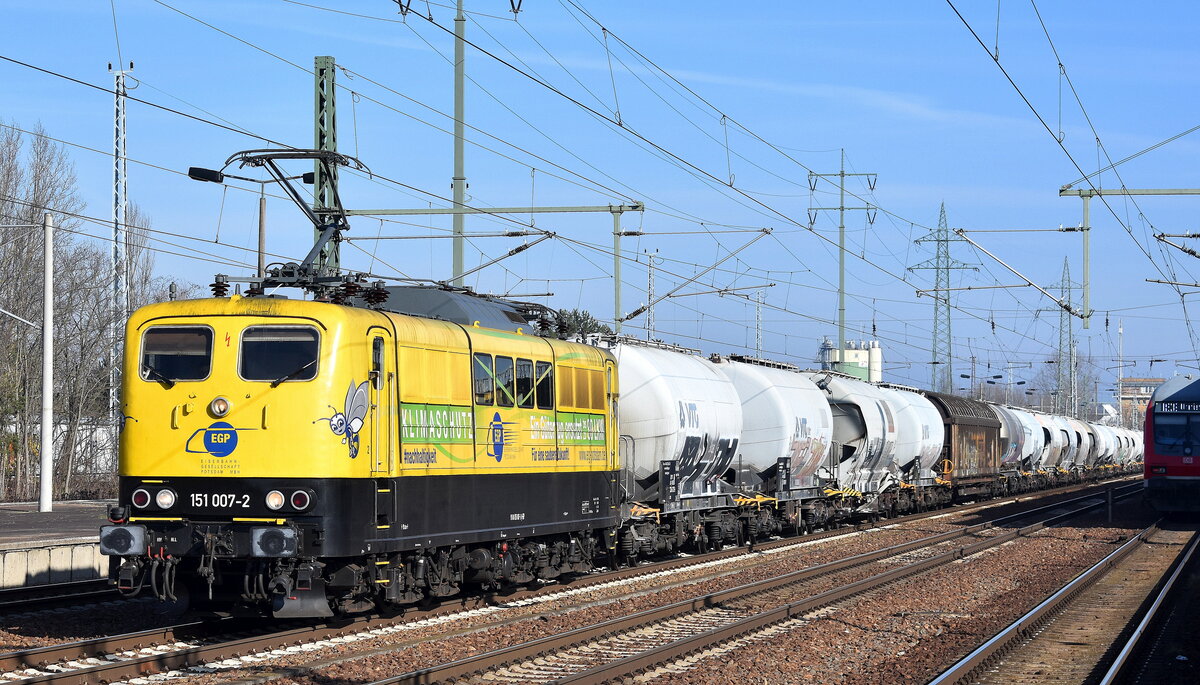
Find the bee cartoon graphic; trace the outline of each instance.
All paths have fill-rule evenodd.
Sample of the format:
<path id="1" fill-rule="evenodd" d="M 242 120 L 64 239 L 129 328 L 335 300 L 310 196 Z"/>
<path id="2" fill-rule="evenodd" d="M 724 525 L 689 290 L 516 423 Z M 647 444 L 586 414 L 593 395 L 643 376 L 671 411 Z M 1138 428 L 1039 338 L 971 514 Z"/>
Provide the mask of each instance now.
<path id="1" fill-rule="evenodd" d="M 367 380 L 357 386 L 351 381 L 347 391 L 343 411 L 338 411 L 336 407 L 329 405 L 334 413 L 331 417 L 317 419 L 314 423 L 321 421 L 328 421 L 332 432 L 336 435 L 343 436 L 342 443 L 348 445 L 349 455 L 352 459 L 357 457 L 359 449 L 359 432 L 364 423 L 368 408 Z"/>

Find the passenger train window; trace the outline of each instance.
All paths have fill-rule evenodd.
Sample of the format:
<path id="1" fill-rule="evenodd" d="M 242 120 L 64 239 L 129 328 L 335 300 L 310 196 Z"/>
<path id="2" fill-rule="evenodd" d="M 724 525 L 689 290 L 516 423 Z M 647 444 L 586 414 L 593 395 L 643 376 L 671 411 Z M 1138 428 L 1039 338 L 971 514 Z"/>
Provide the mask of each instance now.
<path id="1" fill-rule="evenodd" d="M 536 362 L 536 405 L 538 409 L 549 410 L 554 409 L 554 398 L 553 375 L 552 365 L 547 362 Z"/>
<path id="2" fill-rule="evenodd" d="M 504 357 L 496 356 L 495 361 L 496 395 L 496 405 L 504 407 L 511 407 L 515 405 L 514 372 L 514 365 L 512 357 Z"/>
<path id="3" fill-rule="evenodd" d="M 492 356 L 487 354 L 475 353 L 473 367 L 473 389 L 476 404 L 489 406 L 493 404 L 494 393 Z"/>
<path id="4" fill-rule="evenodd" d="M 187 327 L 156 326 L 147 330 L 143 338 L 140 374 L 142 379 L 152 381 L 179 381 L 202 380 L 210 376 L 213 332 L 210 328 L 197 326 Z"/>
<path id="5" fill-rule="evenodd" d="M 527 359 L 517 359 L 516 364 L 516 392 L 518 406 L 522 408 L 533 408 L 534 404 L 534 365 L 532 361 Z"/>
<path id="6" fill-rule="evenodd" d="M 310 327 L 282 326 L 250 326 L 242 332 L 239 360 L 239 374 L 244 380 L 281 382 L 310 380 L 316 377 L 318 361 L 318 335 L 316 330 Z"/>

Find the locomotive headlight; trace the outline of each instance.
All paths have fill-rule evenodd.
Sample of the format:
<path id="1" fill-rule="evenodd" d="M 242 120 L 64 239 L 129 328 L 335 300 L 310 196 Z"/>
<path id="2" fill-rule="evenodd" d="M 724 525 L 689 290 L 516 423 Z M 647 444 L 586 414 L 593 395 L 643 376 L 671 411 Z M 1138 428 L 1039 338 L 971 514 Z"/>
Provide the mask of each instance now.
<path id="1" fill-rule="evenodd" d="M 174 505 L 176 501 L 176 495 L 171 489 L 160 489 L 155 497 L 155 501 L 159 508 L 164 509 L 168 509 Z"/>
<path id="2" fill-rule="evenodd" d="M 150 493 L 144 489 L 139 489 L 132 492 L 131 500 L 134 506 L 140 509 L 147 507 L 150 503 L 151 499 Z"/>
<path id="3" fill-rule="evenodd" d="M 216 397 L 210 403 L 209 408 L 212 415 L 219 418 L 227 415 L 230 409 L 230 401 L 223 397 Z"/>
<path id="4" fill-rule="evenodd" d="M 282 492 L 277 490 L 273 490 L 268 492 L 265 498 L 265 502 L 267 507 L 272 510 L 279 510 L 284 506 L 286 499 Z"/>

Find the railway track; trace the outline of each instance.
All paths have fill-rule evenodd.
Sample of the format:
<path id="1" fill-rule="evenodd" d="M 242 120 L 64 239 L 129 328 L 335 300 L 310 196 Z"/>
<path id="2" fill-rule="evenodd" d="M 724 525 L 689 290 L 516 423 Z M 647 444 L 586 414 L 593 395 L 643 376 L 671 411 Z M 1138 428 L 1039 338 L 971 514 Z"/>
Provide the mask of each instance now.
<path id="1" fill-rule="evenodd" d="M 49 609 L 86 603 L 121 599 L 121 597 L 109 583 L 107 579 L 88 580 L 0 590 L 0 614 L 8 614 Z"/>
<path id="2" fill-rule="evenodd" d="M 944 672 L 930 685 L 972 684 L 995 685 L 1043 680 L 1067 683 L 1112 682 L 1137 636 L 1131 634 L 1147 597 L 1152 595 L 1173 566 L 1193 552 L 1200 537 L 1194 530 L 1163 529 L 1161 520 L 1144 530 Z"/>
<path id="3" fill-rule="evenodd" d="M 1112 662 L 1100 682 L 1104 685 L 1131 683 L 1147 684 L 1160 683 L 1171 685 L 1183 682 L 1195 682 L 1197 668 L 1192 662 L 1200 659 L 1195 646 L 1195 617 L 1200 608 L 1200 599 L 1197 595 L 1197 587 L 1200 583 L 1200 555 L 1194 554 L 1200 540 L 1193 540 L 1173 572 L 1153 596 L 1140 622 L 1130 630 L 1120 651 L 1112 658 Z"/>
<path id="4" fill-rule="evenodd" d="M 1090 495 L 989 522 L 749 584 L 488 653 L 378 681 L 372 685 L 394 685 L 448 681 L 474 683 L 601 683 L 649 672 L 702 651 L 726 648 L 766 631 L 776 631 L 804 621 L 806 616 L 827 606 L 877 590 L 895 581 L 937 568 L 1032 533 L 1104 505 Z M 805 595 L 804 582 L 888 559 L 903 558 L 893 568 L 811 595 Z M 949 544 L 959 538 L 975 535 L 991 528 L 994 535 L 960 546 Z M 995 527 L 1035 517 L 1043 517 L 1037 522 L 1002 532 Z M 1137 490 L 1128 490 L 1121 497 L 1131 496 Z M 908 562 L 906 555 L 923 558 Z"/>
<path id="5" fill-rule="evenodd" d="M 470 597 L 426 609 L 411 609 L 399 615 L 366 616 L 333 621 L 291 623 L 281 629 L 264 630 L 262 620 L 251 623 L 232 620 L 188 623 L 157 629 L 0 655 L 0 681 L 27 683 L 90 683 L 117 680 L 232 659 L 331 640 L 350 639 L 356 635 L 381 634 L 407 624 L 462 613 L 500 611 L 494 600 L 510 604 L 556 596 L 566 592 L 578 592 L 597 586 L 729 559 L 746 554 L 746 549 L 732 548 L 716 552 L 578 578 L 570 582 L 513 592 L 494 598 Z M 867 524 L 756 545 L 759 551 L 784 549 L 824 538 L 880 527 L 876 524 Z M 952 513 L 982 509 L 1035 499 L 1027 495 L 957 507 Z M 1075 486 L 1039 495 L 1052 497 L 1108 488 L 1112 483 Z M 951 540 L 1000 523 L 1002 519 L 934 537 Z M 888 520 L 888 525 L 946 515 L 947 509 Z M 846 568 L 872 562 L 878 555 L 863 555 L 837 563 Z M 1096 493 L 1075 497 L 1071 502 L 1095 497 Z M 822 571 L 809 571 L 809 576 L 830 571 L 825 566 Z M 1065 506 L 1060 502 L 1042 508 L 1055 508 Z M 1137 490 L 1137 484 L 1123 486 Z"/>

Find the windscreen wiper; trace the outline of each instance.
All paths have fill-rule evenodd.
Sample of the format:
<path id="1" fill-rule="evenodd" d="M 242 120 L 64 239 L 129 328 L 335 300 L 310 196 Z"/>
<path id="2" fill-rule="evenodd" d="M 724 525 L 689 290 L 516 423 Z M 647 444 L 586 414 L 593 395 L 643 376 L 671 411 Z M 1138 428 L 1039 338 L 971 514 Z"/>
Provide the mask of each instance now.
<path id="1" fill-rule="evenodd" d="M 315 357 L 314 359 L 286 375 L 279 378 L 272 382 L 270 387 L 274 388 L 284 382 L 292 379 L 299 375 L 310 367 L 317 363 L 317 359 Z"/>
<path id="2" fill-rule="evenodd" d="M 165 375 L 149 364 L 143 364 L 143 367 L 146 371 L 148 376 L 153 379 L 163 383 L 168 390 L 175 385 L 175 381 Z"/>

